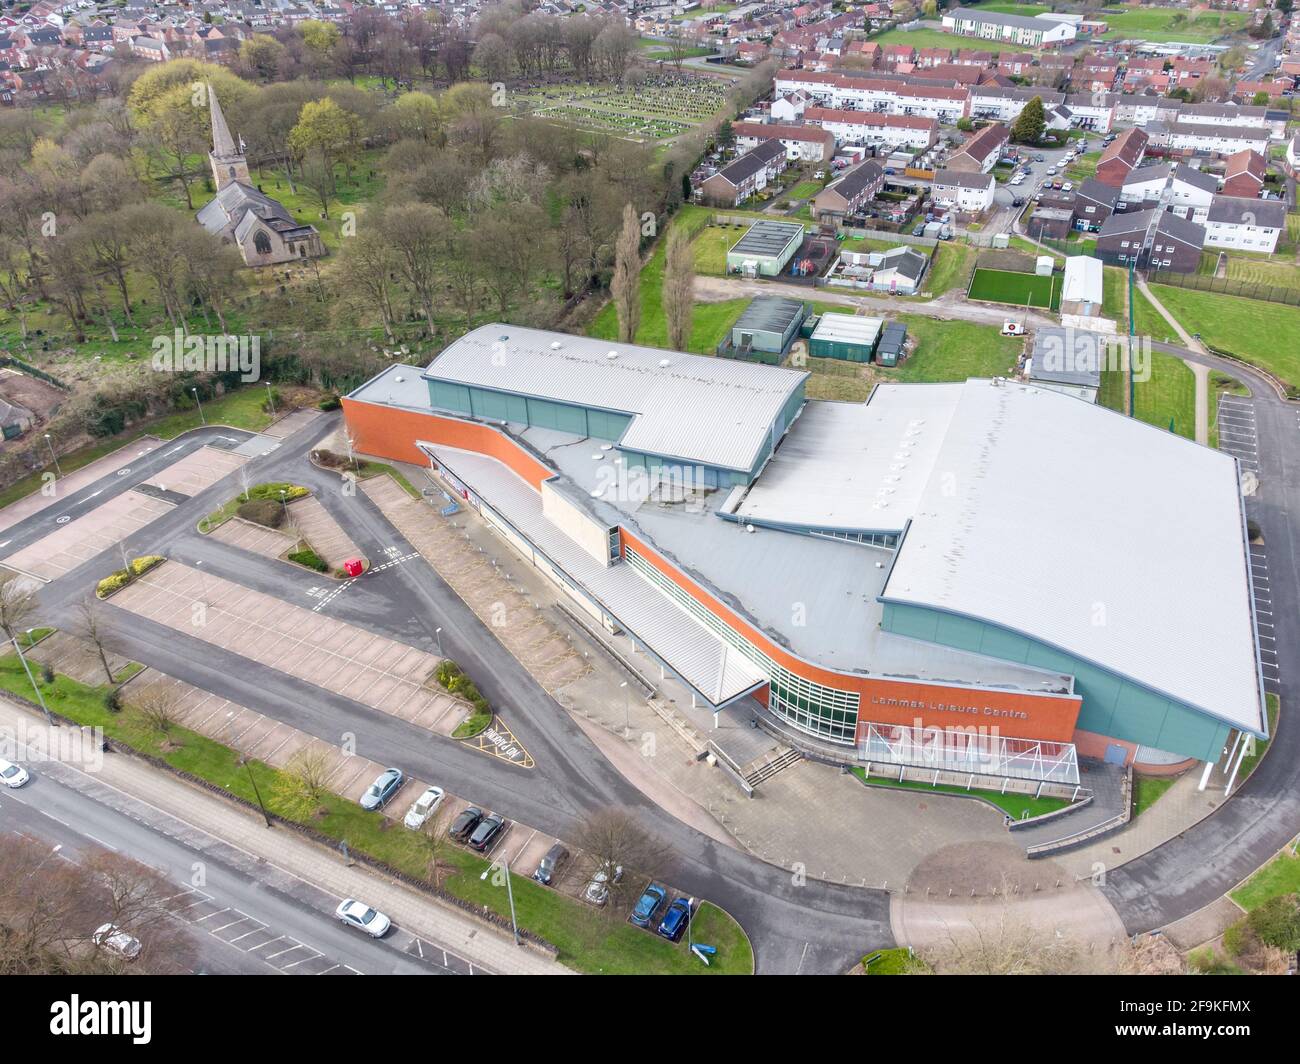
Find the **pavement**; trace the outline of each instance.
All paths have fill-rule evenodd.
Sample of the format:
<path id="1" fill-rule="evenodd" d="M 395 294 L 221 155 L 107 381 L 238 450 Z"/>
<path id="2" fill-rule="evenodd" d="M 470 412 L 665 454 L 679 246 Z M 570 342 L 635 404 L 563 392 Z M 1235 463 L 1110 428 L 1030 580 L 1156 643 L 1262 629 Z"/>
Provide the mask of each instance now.
<path id="1" fill-rule="evenodd" d="M 177 887 L 168 907 L 190 930 L 199 972 L 259 974 L 471 974 L 481 972 L 551 972 L 564 969 L 459 913 L 405 887 L 359 867 L 284 828 L 267 829 L 258 816 L 127 755 L 105 753 L 99 766 L 69 743 L 67 726 L 48 730 L 30 710 L 0 698 L 0 734 L 23 747 L 60 751 L 57 760 L 28 759 L 33 781 L 19 790 L 0 789 L 0 827 L 64 847 L 61 856 L 108 850 L 123 853 L 158 870 Z M 397 926 L 383 941 L 372 940 L 337 923 L 332 910 L 343 897 L 360 897 L 389 915 Z"/>

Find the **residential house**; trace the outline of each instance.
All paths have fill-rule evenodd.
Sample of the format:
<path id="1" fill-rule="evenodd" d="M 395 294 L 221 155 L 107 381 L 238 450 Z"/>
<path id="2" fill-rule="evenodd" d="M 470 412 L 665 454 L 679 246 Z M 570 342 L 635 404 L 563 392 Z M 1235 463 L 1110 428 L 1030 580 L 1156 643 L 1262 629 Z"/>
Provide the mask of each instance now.
<path id="1" fill-rule="evenodd" d="M 1264 187 L 1268 164 L 1264 156 L 1253 150 L 1243 150 L 1228 157 L 1222 185 L 1219 191 L 1224 196 L 1243 198 L 1257 198 Z"/>
<path id="2" fill-rule="evenodd" d="M 812 200 L 812 213 L 815 220 L 825 224 L 841 224 L 846 217 L 860 213 L 880 190 L 884 181 L 883 168 L 873 160 L 866 160 L 823 188 Z"/>
<path id="3" fill-rule="evenodd" d="M 830 133 L 816 125 L 782 123 L 738 122 L 733 125 L 737 147 L 744 151 L 768 141 L 776 141 L 783 145 L 790 160 L 829 161 L 833 156 L 835 148 L 835 137 Z"/>
<path id="4" fill-rule="evenodd" d="M 1140 267 L 1190 273 L 1198 270 L 1205 239 L 1205 228 L 1158 207 L 1147 210 L 1114 213 L 1103 225 L 1097 236 L 1096 256 L 1113 265 L 1135 264 Z"/>
<path id="5" fill-rule="evenodd" d="M 764 189 L 770 181 L 784 170 L 788 162 L 785 146 L 777 139 L 762 142 L 702 182 L 699 190 L 702 201 L 713 206 L 735 207 Z"/>
<path id="6" fill-rule="evenodd" d="M 953 208 L 963 213 L 978 214 L 990 208 L 993 203 L 996 181 L 992 174 L 971 170 L 940 169 L 936 172 L 932 183 L 931 196 L 933 201 L 942 206 Z"/>
<path id="7" fill-rule="evenodd" d="M 1149 141 L 1149 135 L 1141 128 L 1133 127 L 1123 132 L 1104 149 L 1095 171 L 1095 177 L 1102 183 L 1117 187 L 1121 186 L 1131 172 L 1141 164 Z"/>
<path id="8" fill-rule="evenodd" d="M 1269 254 L 1274 254 L 1279 240 L 1286 230 L 1286 204 L 1279 200 L 1264 200 L 1220 195 L 1214 197 L 1203 223 L 1205 228 L 1205 246 L 1210 247 Z"/>
<path id="9" fill-rule="evenodd" d="M 945 165 L 948 170 L 973 172 L 987 174 L 992 170 L 1009 141 L 1009 128 L 1001 123 L 991 123 L 973 134 L 950 156 Z"/>
<path id="10" fill-rule="evenodd" d="M 942 27 L 945 32 L 1008 43 L 1031 48 L 1041 48 L 1064 44 L 1075 39 L 1077 32 L 1072 24 L 1035 17 L 988 11 L 981 9 L 955 8 L 942 13 Z"/>
<path id="11" fill-rule="evenodd" d="M 817 125 L 829 132 L 842 144 L 883 144 L 891 148 L 903 147 L 917 149 L 928 149 L 938 140 L 939 125 L 934 119 L 911 115 L 896 115 L 828 108 L 812 107 L 803 112 L 805 122 Z"/>

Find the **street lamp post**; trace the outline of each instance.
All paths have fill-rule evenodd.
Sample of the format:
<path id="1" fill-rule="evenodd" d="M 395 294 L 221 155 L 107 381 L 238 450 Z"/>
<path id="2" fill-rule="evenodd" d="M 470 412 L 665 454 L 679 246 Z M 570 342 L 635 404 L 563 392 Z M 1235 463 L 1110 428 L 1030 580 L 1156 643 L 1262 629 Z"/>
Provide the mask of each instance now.
<path id="1" fill-rule="evenodd" d="M 280 489 L 279 493 L 280 495 L 285 522 L 288 523 L 288 518 L 286 494 L 286 489 Z"/>
<path id="2" fill-rule="evenodd" d="M 46 703 L 42 692 L 33 675 L 27 660 L 23 653 L 16 632 L 11 638 L 20 661 L 36 695 L 39 704 L 43 711 L 49 726 L 56 726 L 56 722 L 54 721 Z M 27 629 L 25 634 L 29 635 L 34 629 Z"/>
<path id="3" fill-rule="evenodd" d="M 197 387 L 192 387 L 191 390 L 196 400 L 196 404 L 199 411 L 202 425 L 206 425 L 206 420 L 199 395 Z"/>
<path id="4" fill-rule="evenodd" d="M 273 825 L 264 803 L 255 777 L 251 771 L 251 765 L 248 758 L 246 757 L 240 759 L 246 770 L 249 779 L 254 791 L 255 796 L 264 818 L 266 828 L 271 829 Z"/>
<path id="5" fill-rule="evenodd" d="M 435 637 L 437 644 L 438 657 L 444 657 L 442 648 L 441 637 L 442 627 L 436 627 L 435 632 Z"/>
<path id="6" fill-rule="evenodd" d="M 50 452 L 52 461 L 55 467 L 57 475 L 61 477 L 62 473 L 56 454 L 52 445 L 52 437 L 50 433 L 45 433 L 44 437 Z"/>
<path id="7" fill-rule="evenodd" d="M 511 881 L 511 877 L 508 858 L 503 858 L 502 861 L 505 871 L 505 878 L 511 915 L 512 929 L 516 947 L 521 945 L 517 921 Z"/>
<path id="8" fill-rule="evenodd" d="M 266 381 L 265 384 L 268 394 L 268 399 L 269 413 L 273 418 L 275 414 L 274 397 L 270 381 Z"/>
<path id="9" fill-rule="evenodd" d="M 624 690 L 625 698 L 625 739 L 630 730 L 630 692 L 628 689 L 628 681 L 622 681 L 619 686 Z"/>
<path id="10" fill-rule="evenodd" d="M 693 948 L 692 943 L 692 928 L 693 918 L 695 911 L 695 899 L 691 896 L 688 900 L 688 909 L 686 933 L 687 937 L 688 954 L 692 952 Z"/>

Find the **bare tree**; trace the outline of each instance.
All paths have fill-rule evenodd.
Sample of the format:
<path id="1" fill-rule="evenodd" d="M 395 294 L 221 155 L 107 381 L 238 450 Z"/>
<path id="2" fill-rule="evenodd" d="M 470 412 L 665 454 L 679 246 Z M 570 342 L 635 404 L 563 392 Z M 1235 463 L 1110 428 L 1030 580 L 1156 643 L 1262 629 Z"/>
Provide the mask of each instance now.
<path id="1" fill-rule="evenodd" d="M 618 321 L 618 340 L 627 343 L 634 342 L 639 327 L 641 314 L 640 295 L 640 275 L 642 266 L 640 258 L 640 226 L 637 214 L 631 203 L 624 206 L 622 228 L 616 243 L 614 272 L 611 282 L 611 290 L 615 305 Z"/>
<path id="2" fill-rule="evenodd" d="M 689 236 L 682 225 L 676 225 L 670 230 L 667 241 L 665 269 L 662 287 L 662 304 L 667 324 L 669 346 L 675 350 L 686 351 L 690 343 L 693 321 L 695 261 L 694 250 Z"/>
<path id="3" fill-rule="evenodd" d="M 333 771 L 333 761 L 328 747 L 321 744 L 313 744 L 297 751 L 288 761 L 276 782 L 276 795 L 281 805 L 289 815 L 299 818 L 305 818 L 314 814 L 328 793 L 327 782 Z"/>
<path id="4" fill-rule="evenodd" d="M 580 853 L 581 868 L 589 880 L 599 872 L 605 873 L 605 881 L 609 894 L 603 910 L 611 914 L 625 908 L 625 902 L 644 884 L 638 881 L 652 873 L 667 851 L 662 841 L 647 832 L 628 810 L 615 807 L 600 809 L 585 820 L 573 840 Z"/>
<path id="5" fill-rule="evenodd" d="M 131 704 L 151 729 L 165 736 L 180 721 L 180 702 L 174 688 L 162 682 L 157 682 L 146 687 Z"/>
<path id="6" fill-rule="evenodd" d="M 20 632 L 24 631 L 31 616 L 37 605 L 35 593 L 31 588 L 25 586 L 17 579 L 9 579 L 0 585 L 0 629 L 10 641 L 16 640 Z"/>
<path id="7" fill-rule="evenodd" d="M 438 809 L 423 826 L 419 840 L 426 862 L 426 879 L 437 888 L 442 877 L 449 870 L 443 867 L 442 860 L 451 847 L 451 841 L 447 831 L 449 815 L 449 809 L 445 804 L 441 804 Z"/>
<path id="8" fill-rule="evenodd" d="M 177 893 L 176 888 L 158 871 L 119 853 L 103 851 L 84 862 L 83 869 L 94 884 L 97 907 L 103 922 L 138 939 L 142 947 L 140 955 L 131 964 L 144 964 L 153 973 L 183 971 L 190 967 L 188 936 L 168 908 L 167 901 Z"/>
<path id="9" fill-rule="evenodd" d="M 94 645 L 106 676 L 106 682 L 112 685 L 115 681 L 114 674 L 109 664 L 105 644 L 105 640 L 110 630 L 99 603 L 88 594 L 76 606 L 77 616 L 75 634 Z"/>

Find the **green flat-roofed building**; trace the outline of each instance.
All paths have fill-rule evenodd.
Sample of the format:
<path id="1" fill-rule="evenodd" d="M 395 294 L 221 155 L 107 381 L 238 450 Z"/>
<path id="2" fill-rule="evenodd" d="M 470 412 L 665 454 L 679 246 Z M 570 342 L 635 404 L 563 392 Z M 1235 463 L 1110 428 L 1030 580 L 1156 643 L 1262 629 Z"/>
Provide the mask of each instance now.
<path id="1" fill-rule="evenodd" d="M 809 340 L 809 356 L 820 358 L 830 358 L 863 363 L 871 361 L 884 324 L 881 319 L 829 312 L 822 314 Z"/>
<path id="2" fill-rule="evenodd" d="M 753 224 L 727 254 L 727 272 L 745 274 L 751 276 L 778 276 L 793 257 L 804 240 L 804 226 L 800 223 L 763 220 Z"/>

